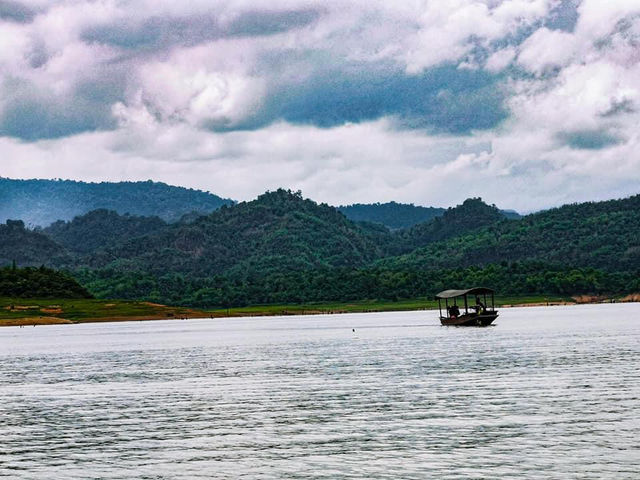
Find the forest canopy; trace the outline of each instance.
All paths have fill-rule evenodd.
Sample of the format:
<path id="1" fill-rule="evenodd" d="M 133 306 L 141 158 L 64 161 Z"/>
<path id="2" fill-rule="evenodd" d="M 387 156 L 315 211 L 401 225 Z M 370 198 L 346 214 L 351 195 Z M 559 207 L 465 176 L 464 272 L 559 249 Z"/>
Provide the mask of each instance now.
<path id="1" fill-rule="evenodd" d="M 38 268 L 33 267 L 19 268 L 12 266 L 0 267 L 0 297 L 23 298 L 92 298 L 92 295 L 73 278 L 68 274 L 50 269 L 43 266 Z"/>
<path id="2" fill-rule="evenodd" d="M 431 296 L 439 290 L 484 285 L 504 294 L 533 295 L 615 294 L 639 291 L 640 265 L 640 196 L 611 201 L 574 204 L 513 219 L 478 198 L 472 198 L 434 218 L 395 232 L 378 223 L 354 222 L 333 207 L 306 199 L 299 193 L 282 189 L 264 194 L 252 201 L 226 206 L 207 214 L 170 224 L 158 218 L 124 215 L 103 208 L 41 230 L 31 230 L 18 220 L 0 226 L 0 264 L 38 267 L 42 264 L 69 272 L 96 297 L 133 299 L 205 307 L 287 302 L 347 301 L 371 299 L 391 300 Z"/>

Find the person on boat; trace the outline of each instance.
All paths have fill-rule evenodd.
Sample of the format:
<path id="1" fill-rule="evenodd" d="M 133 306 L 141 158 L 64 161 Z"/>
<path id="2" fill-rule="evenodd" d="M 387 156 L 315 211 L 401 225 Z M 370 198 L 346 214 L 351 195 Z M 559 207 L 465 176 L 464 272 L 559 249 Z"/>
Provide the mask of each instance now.
<path id="1" fill-rule="evenodd" d="M 459 315 L 460 317 L 460 311 L 458 306 L 456 305 L 452 305 L 449 310 L 451 319 L 452 318 L 457 318 Z"/>
<path id="2" fill-rule="evenodd" d="M 477 314 L 481 314 L 485 312 L 486 308 L 486 307 L 482 301 L 481 300 L 479 296 L 476 296 L 476 304 L 473 308 L 475 309 Z"/>

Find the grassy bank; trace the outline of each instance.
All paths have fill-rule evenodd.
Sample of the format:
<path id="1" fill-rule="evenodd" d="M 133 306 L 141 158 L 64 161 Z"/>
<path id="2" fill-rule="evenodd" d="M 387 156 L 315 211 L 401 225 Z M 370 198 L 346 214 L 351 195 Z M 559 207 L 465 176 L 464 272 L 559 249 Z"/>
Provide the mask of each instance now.
<path id="1" fill-rule="evenodd" d="M 0 325 L 69 323 L 112 321 L 141 320 L 205 317 L 211 315 L 204 311 L 182 307 L 172 307 L 145 302 L 114 300 L 76 299 L 27 299 L 5 298 L 0 297 Z"/>
<path id="2" fill-rule="evenodd" d="M 191 318 L 211 318 L 253 316 L 301 315 L 423 310 L 437 309 L 437 302 L 431 299 L 418 299 L 394 301 L 374 301 L 315 303 L 311 304 L 267 305 L 221 309 L 202 310 L 183 307 L 173 307 L 146 302 L 113 300 L 79 299 L 21 299 L 0 297 L 0 326 L 118 321 Z M 501 306 L 538 305 L 572 303 L 572 299 L 568 297 L 518 296 L 496 297 L 496 305 Z"/>

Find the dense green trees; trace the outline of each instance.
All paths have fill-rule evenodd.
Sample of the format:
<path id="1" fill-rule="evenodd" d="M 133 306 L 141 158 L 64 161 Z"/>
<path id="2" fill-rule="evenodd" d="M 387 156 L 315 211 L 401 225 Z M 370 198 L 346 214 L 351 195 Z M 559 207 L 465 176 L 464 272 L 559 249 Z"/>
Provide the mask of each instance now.
<path id="1" fill-rule="evenodd" d="M 195 278 L 178 274 L 155 276 L 137 272 L 120 272 L 112 270 L 82 271 L 79 277 L 99 297 L 138 299 L 204 307 L 219 306 L 238 306 L 254 304 L 314 302 L 327 301 L 353 301 L 366 299 L 395 300 L 405 298 L 430 297 L 442 290 L 454 287 L 481 285 L 493 288 L 502 294 L 519 295 L 538 295 L 611 294 L 640 290 L 640 277 L 637 273 L 609 273 L 589 268 L 578 269 L 532 262 L 530 263 L 493 264 L 482 268 L 474 267 L 463 269 L 429 270 L 392 270 L 373 268 L 354 269 L 348 268 L 328 268 L 282 272 L 246 272 L 242 275 L 218 275 L 205 278 Z"/>
<path id="2" fill-rule="evenodd" d="M 99 209 L 77 217 L 68 222 L 59 220 L 43 230 L 47 236 L 70 251 L 79 254 L 88 254 L 108 246 L 114 245 L 126 240 L 154 233 L 166 228 L 167 224 L 158 217 L 147 217 L 133 216 L 128 214 L 120 215 L 114 211 Z"/>
<path id="3" fill-rule="evenodd" d="M 37 265 L 69 262 L 71 259 L 68 257 L 64 248 L 45 235 L 25 228 L 24 222 L 20 220 L 9 220 L 3 225 L 0 224 L 0 266 L 10 264 L 14 261 L 23 266 L 30 266 Z"/>
<path id="4" fill-rule="evenodd" d="M 263 194 L 258 199 L 219 209 L 208 215 L 169 225 L 157 218 L 126 216 L 103 210 L 51 226 L 41 232 L 27 230 L 20 221 L 0 226 L 0 261 L 8 266 L 13 259 L 21 265 L 47 264 L 70 270 L 96 296 L 138 299 L 197 306 L 219 306 L 282 302 L 343 301 L 370 299 L 396 299 L 431 295 L 446 288 L 485 285 L 505 294 L 605 294 L 638 291 L 640 274 L 640 196 L 614 201 L 565 206 L 513 220 L 506 219 L 502 211 L 473 198 L 431 220 L 396 233 L 379 224 L 350 221 L 333 207 L 306 199 L 298 192 L 280 190 Z"/>
<path id="5" fill-rule="evenodd" d="M 382 249 L 356 225 L 330 206 L 317 204 L 291 191 L 279 190 L 266 193 L 251 202 L 244 202 L 231 207 L 224 207 L 189 224 L 177 224 L 153 234 L 114 245 L 82 260 L 85 265 L 95 268 L 135 269 L 159 275 L 170 272 L 202 277 L 233 271 L 283 271 L 345 266 L 354 267 L 363 266 L 382 255 Z"/>
<path id="6" fill-rule="evenodd" d="M 0 297 L 23 298 L 92 298 L 88 291 L 73 278 L 67 274 L 44 267 L 37 268 L 33 267 L 19 268 L 8 266 L 0 268 Z"/>
<path id="7" fill-rule="evenodd" d="M 487 226 L 495 224 L 505 219 L 504 215 L 494 206 L 487 205 L 479 198 L 469 198 L 457 207 L 447 209 L 442 216 L 435 218 L 431 221 L 419 224 L 404 232 L 400 232 L 399 237 L 406 242 L 406 249 L 410 250 L 436 242 L 459 236 L 465 233 L 474 231 Z"/>
<path id="8" fill-rule="evenodd" d="M 527 216 L 518 221 L 501 221 L 471 232 L 432 244 L 400 257 L 382 260 L 378 266 L 393 269 L 412 269 L 455 268 L 489 264 L 504 261 L 533 260 L 582 268 L 592 267 L 611 272 L 622 271 L 631 272 L 640 270 L 640 217 L 637 212 L 640 208 L 640 195 L 625 199 L 603 202 L 568 205 Z"/>

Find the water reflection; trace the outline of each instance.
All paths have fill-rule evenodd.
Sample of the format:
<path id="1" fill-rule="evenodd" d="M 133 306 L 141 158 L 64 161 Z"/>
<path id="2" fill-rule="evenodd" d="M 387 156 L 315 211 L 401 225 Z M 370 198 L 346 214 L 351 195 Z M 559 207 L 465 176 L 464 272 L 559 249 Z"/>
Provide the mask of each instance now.
<path id="1" fill-rule="evenodd" d="M 252 319 L 216 321 L 204 320 L 80 325 L 0 329 L 0 434 L 3 440 L 0 475 L 12 478 L 357 478 L 640 478 L 640 422 L 636 419 L 640 396 L 640 305 L 592 306 L 504 310 L 495 329 L 441 328 L 431 312 Z"/>

